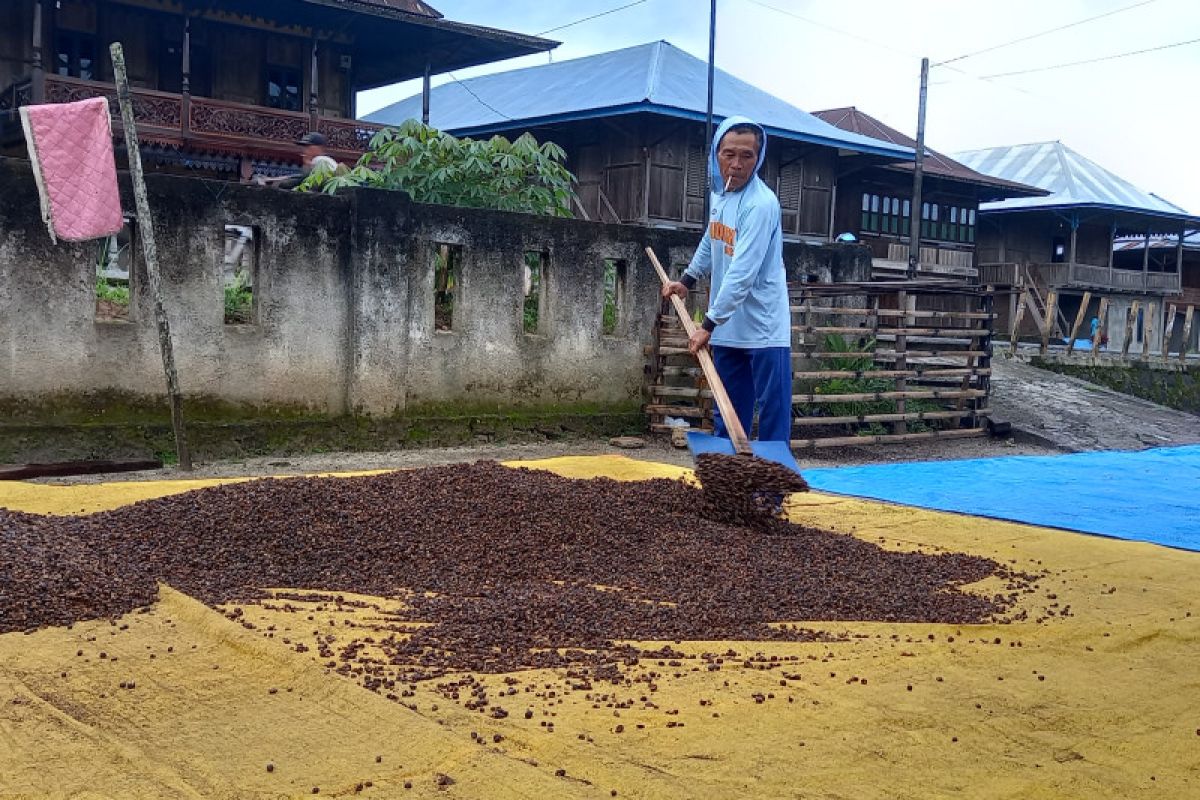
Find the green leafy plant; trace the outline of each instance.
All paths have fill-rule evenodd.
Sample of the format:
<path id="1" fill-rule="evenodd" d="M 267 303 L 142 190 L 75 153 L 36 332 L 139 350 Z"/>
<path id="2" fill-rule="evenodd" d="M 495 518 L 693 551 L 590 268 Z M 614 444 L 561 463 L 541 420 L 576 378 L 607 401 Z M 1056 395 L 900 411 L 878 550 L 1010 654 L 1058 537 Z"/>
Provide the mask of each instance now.
<path id="1" fill-rule="evenodd" d="M 314 171 L 300 185 L 297 191 L 334 193 L 344 188 L 362 186 L 406 191 L 417 202 L 533 213 L 559 217 L 571 217 L 573 175 L 564 167 L 565 151 L 551 141 L 540 144 L 528 132 L 511 141 L 498 135 L 486 140 L 460 139 L 411 119 L 398 127 L 383 128 L 373 136 L 368 149 L 353 168 L 343 171 Z"/>
<path id="2" fill-rule="evenodd" d="M 249 279 L 247 271 L 241 270 L 235 276 L 233 282 L 224 287 L 224 320 L 226 324 L 247 324 L 253 322 L 253 289 L 248 285 Z"/>
<path id="3" fill-rule="evenodd" d="M 524 263 L 529 275 L 529 290 L 525 297 L 523 307 L 523 329 L 526 334 L 538 334 L 540 319 L 541 285 L 543 265 L 543 257 L 541 253 L 531 251 L 525 253 Z"/>
<path id="4" fill-rule="evenodd" d="M 98 275 L 96 281 L 96 299 L 111 302 L 116 306 L 128 307 L 130 303 L 130 292 L 128 286 L 108 279 L 102 275 Z"/>

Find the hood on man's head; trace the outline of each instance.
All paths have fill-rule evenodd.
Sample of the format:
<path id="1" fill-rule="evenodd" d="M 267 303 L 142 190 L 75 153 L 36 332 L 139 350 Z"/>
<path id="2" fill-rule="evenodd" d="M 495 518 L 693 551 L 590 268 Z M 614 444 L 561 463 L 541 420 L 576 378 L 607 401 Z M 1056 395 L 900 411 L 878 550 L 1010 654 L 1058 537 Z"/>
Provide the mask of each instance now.
<path id="1" fill-rule="evenodd" d="M 709 168 L 711 191 L 717 194 L 724 194 L 724 188 L 717 159 L 719 144 L 724 135 L 734 126 L 747 125 L 757 129 L 761 143 L 759 150 L 757 163 L 755 169 L 755 176 L 762 167 L 765 161 L 766 145 L 766 134 L 762 126 L 746 117 L 736 116 L 727 117 L 717 128 L 710 148 L 709 163 Z"/>

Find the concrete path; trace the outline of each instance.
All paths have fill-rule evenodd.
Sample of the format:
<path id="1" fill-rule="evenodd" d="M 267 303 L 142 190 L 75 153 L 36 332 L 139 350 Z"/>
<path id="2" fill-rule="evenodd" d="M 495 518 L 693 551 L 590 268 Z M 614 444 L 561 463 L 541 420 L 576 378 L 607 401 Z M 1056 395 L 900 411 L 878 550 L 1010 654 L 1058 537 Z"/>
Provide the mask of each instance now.
<path id="1" fill-rule="evenodd" d="M 991 406 L 994 418 L 1012 423 L 1019 431 L 1043 440 L 1049 445 L 1068 451 L 1101 450 L 1137 450 L 1149 447 L 1200 442 L 1200 416 L 1179 411 L 1071 377 L 1040 369 L 998 353 L 992 362 L 993 372 Z"/>

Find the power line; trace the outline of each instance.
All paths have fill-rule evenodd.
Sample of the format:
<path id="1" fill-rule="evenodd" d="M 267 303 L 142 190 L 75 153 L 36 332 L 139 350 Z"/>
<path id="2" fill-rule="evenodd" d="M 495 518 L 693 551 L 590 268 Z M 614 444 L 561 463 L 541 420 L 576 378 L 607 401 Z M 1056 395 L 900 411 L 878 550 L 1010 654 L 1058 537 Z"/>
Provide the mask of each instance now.
<path id="1" fill-rule="evenodd" d="M 1137 3 L 1080 20 L 985 48 L 932 64 L 931 67 L 938 67 L 979 55 L 1001 49 L 1016 44 L 1024 42 L 1100 19 L 1127 11 L 1156 2 L 1156 0 L 1143 0 Z"/>
<path id="2" fill-rule="evenodd" d="M 451 72 L 447 75 L 460 86 L 482 105 L 501 117 L 508 121 L 516 121 L 513 117 L 505 114 L 484 100 L 463 81 L 459 79 Z"/>
<path id="3" fill-rule="evenodd" d="M 636 0 L 627 4 L 579 19 L 569 23 L 539 32 L 533 35 L 539 37 L 549 33 L 561 30 L 601 17 L 644 3 L 647 0 Z"/>
<path id="4" fill-rule="evenodd" d="M 993 74 L 979 77 L 985 80 L 1034 73 L 1095 63 L 1138 55 L 1192 44 L 1200 43 L 1200 38 L 1189 40 L 1143 49 L 1089 59 L 1009 72 Z"/>
<path id="5" fill-rule="evenodd" d="M 821 22 L 758 0 L 745 0 L 745 1 L 780 14 L 791 17 L 809 24 L 892 52 L 915 60 L 919 62 L 922 57 L 899 49 L 887 43 L 871 39 Z"/>

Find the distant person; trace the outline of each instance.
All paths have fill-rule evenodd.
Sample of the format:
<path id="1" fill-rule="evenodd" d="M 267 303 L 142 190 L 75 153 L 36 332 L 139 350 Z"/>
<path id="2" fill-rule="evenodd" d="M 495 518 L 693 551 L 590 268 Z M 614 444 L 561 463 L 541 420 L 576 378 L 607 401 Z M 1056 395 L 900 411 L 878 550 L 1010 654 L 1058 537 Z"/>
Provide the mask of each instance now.
<path id="1" fill-rule="evenodd" d="M 326 136 L 318 132 L 308 132 L 295 143 L 302 146 L 302 171 L 298 174 L 273 178 L 260 177 L 255 181 L 260 185 L 271 185 L 283 189 L 295 189 L 317 169 L 326 169 L 331 172 L 337 172 L 340 166 L 336 160 L 324 153 L 327 142 Z"/>
<path id="2" fill-rule="evenodd" d="M 1089 340 L 1094 342 L 1096 339 L 1096 335 L 1099 328 L 1099 322 L 1098 317 L 1093 316 L 1090 321 L 1090 333 Z"/>

